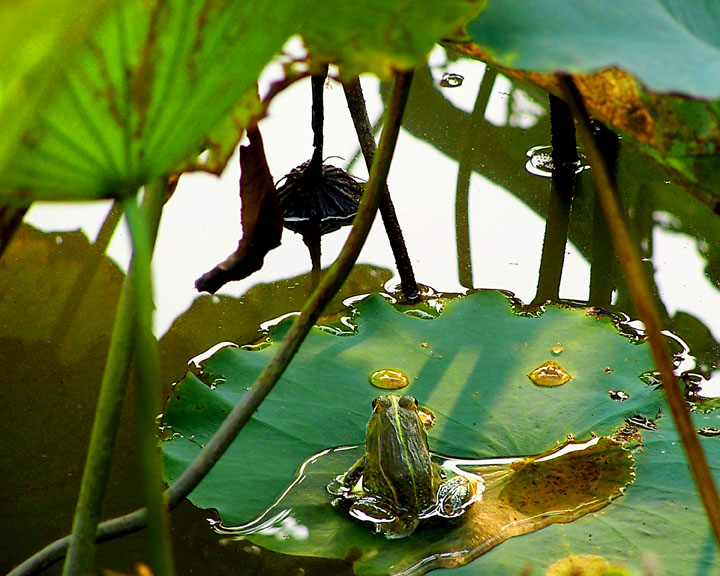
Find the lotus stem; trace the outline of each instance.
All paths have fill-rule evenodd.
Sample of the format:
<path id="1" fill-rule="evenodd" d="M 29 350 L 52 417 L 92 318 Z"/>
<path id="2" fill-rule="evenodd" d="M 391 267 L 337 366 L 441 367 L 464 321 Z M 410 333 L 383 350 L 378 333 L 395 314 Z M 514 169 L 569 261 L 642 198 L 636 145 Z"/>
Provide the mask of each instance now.
<path id="1" fill-rule="evenodd" d="M 152 252 L 151 225 L 135 203 L 135 198 L 122 202 L 133 242 L 133 265 L 136 270 L 136 280 L 133 285 L 134 306 L 136 311 L 134 338 L 134 352 L 137 389 L 137 429 L 140 454 L 142 490 L 148 512 L 148 524 L 147 542 L 151 569 L 154 576 L 173 576 L 175 572 L 173 564 L 167 505 L 164 499 L 161 456 L 158 450 L 158 425 L 156 419 L 161 410 L 162 392 L 159 376 L 159 359 L 156 339 L 153 330 L 153 291 L 151 269 Z M 150 186 L 145 189 L 147 209 L 159 219 L 162 203 L 163 186 Z"/>
<path id="2" fill-rule="evenodd" d="M 593 137 L 590 120 L 579 92 L 571 78 L 563 77 L 560 81 L 573 116 L 587 157 L 591 165 L 597 194 L 606 217 L 607 223 L 616 253 L 628 282 L 630 295 L 639 316 L 645 325 L 645 332 L 655 364 L 659 371 L 663 390 L 690 466 L 718 548 L 720 548 L 720 500 L 703 451 L 693 426 L 686 402 L 673 369 L 672 359 L 667 341 L 661 330 L 659 316 L 655 308 L 653 296 L 639 257 L 623 215 L 622 209 L 612 177 Z"/>
<path id="3" fill-rule="evenodd" d="M 385 124 L 377 154 L 374 159 L 368 183 L 351 231 L 337 259 L 323 277 L 319 285 L 311 295 L 286 336 L 280 343 L 277 353 L 250 389 L 232 410 L 215 434 L 199 453 L 190 465 L 166 491 L 167 504 L 170 509 L 180 503 L 203 479 L 229 446 L 280 377 L 325 306 L 337 292 L 352 269 L 370 230 L 381 198 L 399 132 L 400 124 L 412 79 L 412 72 L 397 73 L 389 107 L 386 111 Z M 25 576 L 36 573 L 62 558 L 67 549 L 71 537 L 65 537 L 50 544 L 10 572 L 10 576 Z M 98 540 L 108 540 L 143 529 L 147 520 L 147 511 L 143 509 L 99 524 L 97 535 Z"/>
<path id="4" fill-rule="evenodd" d="M 390 195 L 387 185 L 384 182 L 381 202 L 379 208 L 384 225 L 396 263 L 401 281 L 402 290 L 408 303 L 417 302 L 420 298 L 418 287 L 405 242 Z M 369 119 L 362 88 L 358 77 L 351 81 L 343 84 L 349 110 L 355 127 L 359 143 L 369 171 L 376 151 L 376 146 L 372 126 Z"/>
<path id="5" fill-rule="evenodd" d="M 73 522 L 72 535 L 66 539 L 68 551 L 63 571 L 65 575 L 84 576 L 92 569 L 95 551 L 95 539 L 109 477 L 113 450 L 119 425 L 120 414 L 128 378 L 128 370 L 132 354 L 133 331 L 136 315 L 135 289 L 138 273 L 138 266 L 134 258 L 130 270 L 124 282 L 119 299 L 97 405 L 80 491 Z M 156 229 L 159 215 L 149 209 L 147 200 L 142 207 L 149 221 L 153 222 L 152 227 Z"/>

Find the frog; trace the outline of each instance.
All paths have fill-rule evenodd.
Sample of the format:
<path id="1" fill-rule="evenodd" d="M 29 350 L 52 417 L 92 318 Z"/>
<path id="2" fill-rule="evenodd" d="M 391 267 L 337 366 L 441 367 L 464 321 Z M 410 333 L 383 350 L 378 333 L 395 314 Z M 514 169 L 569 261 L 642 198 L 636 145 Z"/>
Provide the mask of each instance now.
<path id="1" fill-rule="evenodd" d="M 407 395 L 389 394 L 372 399 L 372 414 L 366 429 L 365 453 L 343 474 L 327 487 L 330 492 L 339 496 L 332 502 L 335 507 L 346 506 L 350 516 L 374 527 L 374 531 L 388 538 L 402 538 L 411 535 L 424 519 L 432 517 L 455 518 L 463 514 L 470 505 L 481 498 L 482 488 L 477 481 L 444 468 L 433 459 L 429 447 L 425 419 L 416 399 Z"/>

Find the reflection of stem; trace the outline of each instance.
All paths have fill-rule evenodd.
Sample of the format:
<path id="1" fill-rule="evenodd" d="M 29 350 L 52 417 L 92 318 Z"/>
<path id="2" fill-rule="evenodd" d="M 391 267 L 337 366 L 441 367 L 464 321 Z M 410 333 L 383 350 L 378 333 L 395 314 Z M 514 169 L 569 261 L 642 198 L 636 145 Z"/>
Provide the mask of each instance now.
<path id="1" fill-rule="evenodd" d="M 13 238 L 15 232 L 22 222 L 24 216 L 29 207 L 17 207 L 4 205 L 0 207 L 0 258 Z"/>
<path id="2" fill-rule="evenodd" d="M 114 232 L 122 216 L 122 211 L 120 203 L 116 201 L 108 213 L 90 253 L 77 275 L 59 318 L 56 323 L 50 341 L 57 343 L 58 347 L 64 345 L 65 337 L 69 332 L 68 327 L 75 323 L 75 319 L 88 292 L 98 268 L 105 257 L 105 253 Z"/>
<path id="3" fill-rule="evenodd" d="M 306 231 L 302 237 L 309 251 L 311 259 L 311 282 L 313 291 L 319 283 L 321 272 L 321 236 L 318 229 Z"/>
<path id="4" fill-rule="evenodd" d="M 658 314 L 653 304 L 653 297 L 639 257 L 624 219 L 618 196 L 610 174 L 593 138 L 588 115 L 576 86 L 570 78 L 562 78 L 561 83 L 573 115 L 589 161 L 602 207 L 606 215 L 611 238 L 630 288 L 630 294 L 640 319 L 644 322 L 647 340 L 655 363 L 660 373 L 664 393 L 675 423 L 718 546 L 720 548 L 720 501 L 704 454 L 694 429 L 687 406 L 673 369 L 673 364 L 668 344 L 662 333 Z"/>
<path id="5" fill-rule="evenodd" d="M 462 150 L 458 160 L 458 172 L 456 188 L 455 216 L 456 224 L 456 238 L 458 265 L 458 272 L 460 284 L 466 288 L 473 288 L 473 282 L 469 222 L 469 191 L 472 172 L 472 159 L 476 156 L 475 147 L 476 139 L 497 75 L 495 69 L 486 67 L 470 119 L 465 130 Z M 481 141 L 477 141 L 479 146 Z"/>
<path id="6" fill-rule="evenodd" d="M 591 264 L 590 277 L 589 303 L 594 305 L 607 307 L 611 305 L 614 286 L 613 270 L 614 266 L 614 255 L 609 245 L 609 234 L 606 216 L 602 209 L 599 194 L 595 192 L 593 201 L 592 232 L 590 252 L 590 260 Z M 614 177 L 619 149 L 619 140 L 615 133 L 600 124 L 594 136 L 606 164 L 610 169 L 610 174 L 615 185 Z"/>
<path id="7" fill-rule="evenodd" d="M 168 506 L 172 508 L 181 502 L 201 481 L 219 459 L 281 376 L 324 307 L 337 292 L 352 268 L 367 237 L 378 207 L 394 150 L 413 73 L 397 73 L 391 103 L 386 112 L 386 117 L 379 147 L 370 172 L 370 177 L 352 229 L 337 259 L 325 274 L 320 284 L 310 297 L 284 339 L 278 344 L 280 348 L 253 385 L 232 410 L 215 434 L 202 449 L 191 464 L 166 492 Z M 71 537 L 66 537 L 52 543 L 9 573 L 15 576 L 32 574 L 52 564 L 64 555 Z M 147 515 L 144 509 L 100 524 L 97 534 L 98 540 L 107 540 L 136 531 L 144 527 Z"/>
<path id="8" fill-rule="evenodd" d="M 538 282 L 537 292 L 532 304 L 541 304 L 549 300 L 554 301 L 559 300 L 559 289 L 561 280 L 568 235 L 570 215 L 574 193 L 576 163 L 578 158 L 573 119 L 565 103 L 557 97 L 550 95 L 550 107 L 553 169 L 551 191 L 550 195 Z"/>
<path id="9" fill-rule="evenodd" d="M 419 291 L 402 233 L 388 189 L 385 183 L 383 196 L 380 205 L 380 212 L 395 260 L 401 280 L 402 291 L 409 303 L 416 302 L 419 298 Z M 369 119 L 360 81 L 356 79 L 343 85 L 348 105 L 364 158 L 369 170 L 373 160 L 376 150 L 372 126 Z"/>
<path id="10" fill-rule="evenodd" d="M 72 535 L 68 537 L 66 545 L 69 549 L 64 569 L 65 574 L 84 575 L 92 569 L 95 549 L 95 538 L 110 471 L 111 459 L 119 424 L 120 412 L 125 391 L 132 351 L 136 313 L 136 289 L 138 266 L 134 260 L 122 288 L 115 317 L 107 359 L 101 385 L 80 492 L 74 517 Z M 142 209 L 148 212 L 151 229 L 156 230 L 157 224 L 151 218 L 159 218 L 154 209 L 150 214 L 148 194 Z"/>

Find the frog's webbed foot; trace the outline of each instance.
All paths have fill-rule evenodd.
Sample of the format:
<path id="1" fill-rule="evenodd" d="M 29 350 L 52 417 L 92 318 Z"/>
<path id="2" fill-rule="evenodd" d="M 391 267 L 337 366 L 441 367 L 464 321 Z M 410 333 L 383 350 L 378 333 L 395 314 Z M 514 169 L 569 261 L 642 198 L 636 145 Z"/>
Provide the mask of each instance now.
<path id="1" fill-rule="evenodd" d="M 355 519 L 372 524 L 376 533 L 382 534 L 388 538 L 402 538 L 411 534 L 417 526 L 419 522 L 419 518 L 411 519 L 406 519 L 400 518 L 396 512 L 388 507 L 381 499 L 371 496 L 366 496 L 357 499 L 351 506 L 348 513 Z"/>
<path id="2" fill-rule="evenodd" d="M 448 518 L 453 518 L 461 515 L 471 504 L 479 499 L 478 490 L 482 491 L 482 486 L 478 486 L 477 482 L 461 475 L 456 475 L 442 482 L 438 488 L 436 497 L 437 505 L 437 515 Z"/>

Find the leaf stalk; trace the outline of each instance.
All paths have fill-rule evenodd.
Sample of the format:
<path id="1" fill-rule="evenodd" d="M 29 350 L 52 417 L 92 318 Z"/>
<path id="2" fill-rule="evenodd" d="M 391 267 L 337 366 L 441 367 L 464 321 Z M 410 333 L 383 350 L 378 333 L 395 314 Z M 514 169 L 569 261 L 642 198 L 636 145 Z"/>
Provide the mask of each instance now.
<path id="1" fill-rule="evenodd" d="M 720 549 L 720 500 L 700 442 L 694 429 L 688 408 L 674 371 L 670 350 L 666 339 L 662 332 L 659 316 L 653 304 L 654 300 L 638 254 L 624 218 L 619 198 L 610 172 L 594 139 L 589 117 L 579 92 L 571 78 L 563 77 L 560 81 L 566 96 L 566 100 L 575 118 L 577 129 L 592 169 L 597 194 L 606 217 L 608 228 L 616 253 L 628 283 L 631 298 L 640 318 L 645 325 L 646 337 L 656 366 L 660 373 L 663 390 L 682 443 L 718 547 Z"/>

